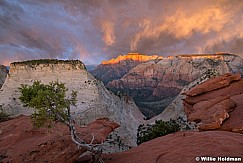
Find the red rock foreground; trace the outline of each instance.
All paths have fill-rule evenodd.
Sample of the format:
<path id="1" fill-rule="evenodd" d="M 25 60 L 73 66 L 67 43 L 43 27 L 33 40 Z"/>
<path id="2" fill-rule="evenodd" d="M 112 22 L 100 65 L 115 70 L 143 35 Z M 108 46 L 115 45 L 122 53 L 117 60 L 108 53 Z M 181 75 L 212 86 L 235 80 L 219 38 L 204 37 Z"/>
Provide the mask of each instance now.
<path id="1" fill-rule="evenodd" d="M 216 129 L 236 132 L 243 133 L 243 81 L 240 74 L 227 74 L 212 78 L 201 84 L 184 93 L 187 96 L 184 100 L 184 109 L 188 119 L 188 121 L 193 121 L 198 123 L 199 130 L 209 130 Z"/>
<path id="2" fill-rule="evenodd" d="M 203 132 L 179 132 L 165 136 L 157 138 L 153 140 L 144 143 L 137 147 L 125 152 L 112 154 L 105 157 L 105 162 L 110 163 L 173 163 L 180 163 L 178 162 L 189 163 L 196 162 L 195 159 L 197 157 L 204 156 L 219 157 L 217 156 L 228 157 L 241 157 L 241 161 L 243 161 L 243 135 L 238 133 L 234 133 L 225 131 L 207 131 Z"/>
<path id="3" fill-rule="evenodd" d="M 59 123 L 55 124 L 55 127 L 48 129 L 35 129 L 32 124 L 30 117 L 25 116 L 21 116 L 11 120 L 0 123 L 0 162 L 12 162 L 16 163 L 25 162 L 73 162 L 85 151 L 77 149 L 77 147 L 71 140 L 68 127 L 63 124 Z M 90 123 L 87 127 L 77 128 L 77 130 L 81 138 L 83 138 L 88 144 L 92 138 L 91 134 L 93 134 L 95 138 L 94 143 L 99 143 L 105 140 L 109 133 L 119 126 L 115 123 L 110 121 L 106 118 L 103 118 Z"/>

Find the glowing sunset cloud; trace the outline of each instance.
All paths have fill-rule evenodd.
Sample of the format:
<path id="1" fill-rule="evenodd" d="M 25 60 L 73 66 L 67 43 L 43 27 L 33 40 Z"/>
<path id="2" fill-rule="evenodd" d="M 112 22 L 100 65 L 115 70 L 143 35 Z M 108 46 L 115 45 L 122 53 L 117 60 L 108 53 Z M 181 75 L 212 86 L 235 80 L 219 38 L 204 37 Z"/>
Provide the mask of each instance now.
<path id="1" fill-rule="evenodd" d="M 74 0 L 70 1 L 64 0 L 45 0 L 41 1 L 21 0 L 0 0 L 0 64 L 20 60 L 44 58 L 73 59 L 80 59 L 87 64 L 97 64 L 104 60 L 115 58 L 120 54 L 125 54 L 136 51 L 145 54 L 157 54 L 165 57 L 170 55 L 192 53 L 214 53 L 218 51 L 229 52 L 243 55 L 243 33 L 242 29 L 243 25 L 243 1 L 239 0 L 214 0 L 210 1 L 204 0 L 177 0 L 173 1 L 163 0 L 156 1 L 152 0 L 123 0 L 119 1 L 109 0 L 102 1 L 96 0 Z"/>

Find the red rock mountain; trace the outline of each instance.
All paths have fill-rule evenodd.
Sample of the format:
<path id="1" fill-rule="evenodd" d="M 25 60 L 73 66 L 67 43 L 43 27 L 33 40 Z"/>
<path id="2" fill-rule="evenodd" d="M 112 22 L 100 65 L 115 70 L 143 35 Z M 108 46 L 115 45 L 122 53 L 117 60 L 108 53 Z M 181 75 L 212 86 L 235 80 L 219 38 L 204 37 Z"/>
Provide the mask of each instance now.
<path id="1" fill-rule="evenodd" d="M 99 76 L 92 73 L 106 83 L 110 81 L 106 86 L 114 92 L 124 92 L 133 98 L 140 109 L 146 117 L 152 117 L 162 112 L 173 100 L 177 96 L 184 86 L 198 78 L 208 71 L 212 71 L 216 74 L 224 74 L 230 72 L 239 73 L 243 74 L 243 59 L 237 55 L 225 53 L 215 54 L 202 54 L 180 55 L 173 57 L 163 58 L 159 58 L 140 63 L 130 64 L 129 60 L 122 60 L 120 55 L 117 59 L 112 59 L 111 61 L 107 61 L 105 65 L 102 64 L 96 68 L 96 74 L 99 73 Z"/>
<path id="2" fill-rule="evenodd" d="M 114 80 L 119 79 L 125 75 L 131 69 L 141 63 L 140 61 L 136 61 L 129 59 L 128 59 L 115 64 L 101 64 L 97 66 L 94 70 L 90 71 L 91 74 L 95 77 L 101 80 L 102 80 L 105 85 L 111 81 Z"/>
<path id="3" fill-rule="evenodd" d="M 150 56 L 142 54 L 136 53 L 127 53 L 129 54 L 122 56 L 123 55 L 119 55 L 117 58 L 106 61 L 104 61 L 93 70 L 89 72 L 97 78 L 100 79 L 106 84 L 111 81 L 114 80 L 119 79 L 125 75 L 131 69 L 141 63 L 151 60 L 156 60 L 164 58 L 161 56 L 154 55 Z"/>

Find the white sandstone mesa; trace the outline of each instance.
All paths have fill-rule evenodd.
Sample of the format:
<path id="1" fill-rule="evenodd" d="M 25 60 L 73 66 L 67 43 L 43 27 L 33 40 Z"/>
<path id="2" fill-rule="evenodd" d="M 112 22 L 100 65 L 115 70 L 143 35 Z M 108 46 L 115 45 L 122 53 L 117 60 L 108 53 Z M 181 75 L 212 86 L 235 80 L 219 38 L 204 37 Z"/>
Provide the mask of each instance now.
<path id="1" fill-rule="evenodd" d="M 75 120 L 79 125 L 83 125 L 93 121 L 98 118 L 107 117 L 111 120 L 119 124 L 121 126 L 113 132 L 113 137 L 119 137 L 124 147 L 120 149 L 114 149 L 118 151 L 127 149 L 132 146 L 136 146 L 136 140 L 137 128 L 139 124 L 143 123 L 143 116 L 130 97 L 121 96 L 121 97 L 115 95 L 104 87 L 103 83 L 94 78 L 86 69 L 84 64 L 80 61 L 76 60 L 75 61 L 51 60 L 35 60 L 33 61 L 17 62 L 10 64 L 10 71 L 0 91 L 0 104 L 5 112 L 14 115 L 24 114 L 25 115 L 29 115 L 33 112 L 33 108 L 25 108 L 19 99 L 20 93 L 18 89 L 22 84 L 31 85 L 34 81 L 38 80 L 45 84 L 47 84 L 52 81 L 57 81 L 65 83 L 66 88 L 68 88 L 67 95 L 70 95 L 72 90 L 77 91 L 77 107 L 71 108 L 71 113 Z"/>

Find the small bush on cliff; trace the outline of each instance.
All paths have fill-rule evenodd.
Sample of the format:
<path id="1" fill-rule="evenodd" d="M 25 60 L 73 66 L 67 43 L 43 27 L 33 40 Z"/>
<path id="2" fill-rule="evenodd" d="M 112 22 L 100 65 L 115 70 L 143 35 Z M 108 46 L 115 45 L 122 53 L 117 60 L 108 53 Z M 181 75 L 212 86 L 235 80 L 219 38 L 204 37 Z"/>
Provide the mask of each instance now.
<path id="1" fill-rule="evenodd" d="M 78 66 L 82 69 L 83 69 L 87 70 L 85 66 L 81 61 L 77 60 L 65 60 L 49 59 L 41 59 L 37 60 L 30 60 L 18 62 L 14 62 L 10 64 L 13 65 L 25 65 L 29 66 L 33 68 L 41 64 L 47 65 L 52 64 L 69 64 L 73 66 L 73 68 L 77 68 L 75 67 Z"/>
<path id="2" fill-rule="evenodd" d="M 71 97 L 66 97 L 65 93 L 66 93 L 67 89 L 64 84 L 57 81 L 56 82 L 52 82 L 46 85 L 41 83 L 40 81 L 34 81 L 33 85 L 27 86 L 29 85 L 23 85 L 19 88 L 21 95 L 19 98 L 26 106 L 34 108 L 34 114 L 32 114 L 32 118 L 33 122 L 36 127 L 51 127 L 53 122 L 57 120 L 62 122 L 66 124 L 69 128 L 71 135 L 72 140 L 77 146 L 82 148 L 90 152 L 94 158 L 95 162 L 102 162 L 101 158 L 102 150 L 100 144 L 86 144 L 84 140 L 81 139 L 77 136 L 76 131 L 74 124 L 74 121 L 71 116 L 70 111 L 70 106 L 75 106 L 76 102 L 77 92 L 73 91 L 72 90 Z"/>
<path id="3" fill-rule="evenodd" d="M 28 65 L 32 65 L 47 64 L 71 64 L 75 65 L 78 64 L 82 64 L 82 62 L 78 60 L 65 60 L 49 59 L 41 59 L 37 60 L 30 60 L 18 62 L 15 62 L 11 63 L 15 65 L 17 64 Z"/>
<path id="4" fill-rule="evenodd" d="M 148 126 L 140 125 L 138 128 L 137 139 L 137 143 L 138 145 L 144 142 L 154 139 L 158 137 L 167 135 L 168 134 L 173 133 L 181 129 L 178 123 L 174 120 L 167 121 L 157 120 L 154 125 L 146 125 Z"/>

